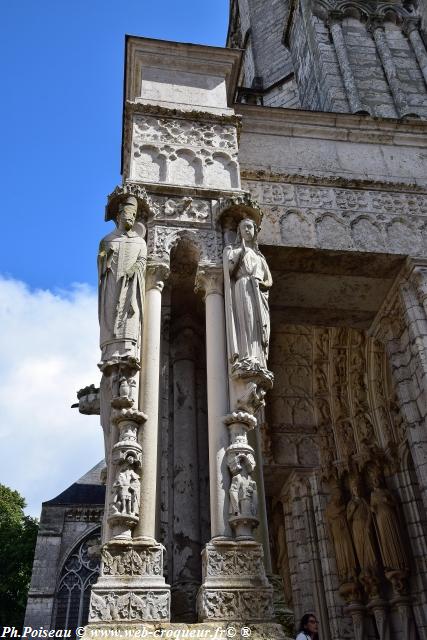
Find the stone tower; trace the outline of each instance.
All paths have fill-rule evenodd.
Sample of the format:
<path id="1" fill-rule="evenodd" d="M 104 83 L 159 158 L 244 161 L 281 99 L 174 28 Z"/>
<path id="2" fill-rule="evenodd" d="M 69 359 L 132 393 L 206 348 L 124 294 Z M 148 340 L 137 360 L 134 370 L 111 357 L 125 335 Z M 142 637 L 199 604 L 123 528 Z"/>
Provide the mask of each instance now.
<path id="1" fill-rule="evenodd" d="M 126 41 L 122 182 L 107 198 L 106 217 L 117 225 L 99 247 L 101 379 L 99 395 L 90 387 L 78 394 L 81 412 L 100 412 L 106 450 L 105 495 L 100 574 L 91 591 L 88 628 L 140 629 L 154 624 L 171 631 L 186 623 L 206 632 L 229 625 L 250 628 L 252 637 L 277 638 L 308 610 L 318 614 L 321 637 L 330 640 L 427 640 L 427 435 L 427 188 L 426 171 L 427 63 L 424 3 L 330 0 L 232 0 L 226 49 L 130 37 Z M 38 545 L 27 624 L 80 624 L 82 619 L 58 617 L 57 587 L 50 579 L 50 609 L 42 623 L 40 577 L 37 572 L 49 528 Z M 71 553 L 85 559 L 88 546 L 81 537 L 60 548 L 62 577 Z"/>

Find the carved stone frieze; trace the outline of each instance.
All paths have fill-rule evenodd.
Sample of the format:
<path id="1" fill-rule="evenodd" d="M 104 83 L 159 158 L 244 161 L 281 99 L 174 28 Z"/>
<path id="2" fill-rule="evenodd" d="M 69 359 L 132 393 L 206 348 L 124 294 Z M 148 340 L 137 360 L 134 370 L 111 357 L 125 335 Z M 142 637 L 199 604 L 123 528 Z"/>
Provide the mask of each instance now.
<path id="1" fill-rule="evenodd" d="M 199 610 L 204 620 L 214 620 L 219 621 L 223 620 L 252 622 L 259 621 L 265 622 L 274 619 L 274 614 L 271 590 L 245 590 L 241 589 L 227 590 L 202 590 L 199 594 Z"/>
<path id="2" fill-rule="evenodd" d="M 127 116 L 133 120 L 126 125 L 127 132 L 131 128 L 131 142 L 127 139 L 125 145 L 130 156 L 130 167 L 125 167 L 125 173 L 129 170 L 131 180 L 149 183 L 160 182 L 179 185 L 200 186 L 222 189 L 240 188 L 237 152 L 237 128 L 234 124 L 208 121 L 200 119 L 191 120 L 187 118 L 165 117 L 139 113 Z"/>
<path id="3" fill-rule="evenodd" d="M 151 198 L 153 215 L 156 221 L 171 220 L 188 223 L 207 224 L 211 223 L 211 201 L 198 198 L 194 198 L 189 196 L 179 197 L 158 196 L 154 195 Z"/>
<path id="4" fill-rule="evenodd" d="M 138 548 L 138 545 L 133 544 L 123 549 L 115 543 L 103 546 L 102 553 L 102 567 L 101 571 L 102 575 L 111 576 L 162 576 L 163 566 L 162 562 L 163 558 L 162 551 L 158 546 Z"/>
<path id="5" fill-rule="evenodd" d="M 185 241 L 193 245 L 199 254 L 200 257 L 199 262 L 218 264 L 222 263 L 222 252 L 223 246 L 221 233 L 215 230 L 189 229 L 183 229 L 179 227 L 164 226 L 157 224 L 149 228 L 148 237 L 148 254 L 151 258 L 167 262 L 169 262 L 172 249 L 181 241 Z"/>
<path id="6" fill-rule="evenodd" d="M 170 596 L 168 591 L 151 590 L 135 590 L 131 591 L 101 592 L 92 591 L 91 596 L 89 615 L 89 623 L 100 622 L 136 622 L 169 620 Z"/>
<path id="7" fill-rule="evenodd" d="M 414 255 L 427 249 L 427 194 L 417 193 L 348 189 L 316 186 L 248 181 L 243 186 L 250 191 L 263 208 L 266 214 L 261 237 L 264 242 L 339 249 L 351 249 L 373 251 L 384 251 Z"/>

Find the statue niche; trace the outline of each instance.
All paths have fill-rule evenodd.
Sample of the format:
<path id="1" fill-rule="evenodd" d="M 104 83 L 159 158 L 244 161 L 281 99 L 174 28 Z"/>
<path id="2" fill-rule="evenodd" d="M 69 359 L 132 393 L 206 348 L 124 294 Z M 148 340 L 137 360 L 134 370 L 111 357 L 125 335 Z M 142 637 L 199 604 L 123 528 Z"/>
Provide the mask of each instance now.
<path id="1" fill-rule="evenodd" d="M 136 223 L 138 204 L 136 197 L 128 196 L 118 205 L 117 229 L 103 238 L 100 244 L 98 256 L 99 294 L 100 345 L 102 352 L 102 359 L 104 363 L 112 359 L 127 357 L 137 358 L 139 354 L 139 344 L 142 325 L 142 318 L 145 286 L 144 281 L 147 253 L 147 247 L 143 236 L 145 231 L 142 223 Z"/>

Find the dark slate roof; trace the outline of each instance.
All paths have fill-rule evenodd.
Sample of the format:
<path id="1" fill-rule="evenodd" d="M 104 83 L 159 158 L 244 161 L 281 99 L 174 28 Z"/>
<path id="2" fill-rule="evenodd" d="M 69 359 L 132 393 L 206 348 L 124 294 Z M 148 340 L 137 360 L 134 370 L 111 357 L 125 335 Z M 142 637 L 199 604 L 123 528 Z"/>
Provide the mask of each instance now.
<path id="1" fill-rule="evenodd" d="M 105 497 L 105 486 L 101 483 L 100 474 L 105 465 L 105 461 L 102 460 L 78 480 L 53 499 L 43 503 L 43 505 L 104 505 Z"/>

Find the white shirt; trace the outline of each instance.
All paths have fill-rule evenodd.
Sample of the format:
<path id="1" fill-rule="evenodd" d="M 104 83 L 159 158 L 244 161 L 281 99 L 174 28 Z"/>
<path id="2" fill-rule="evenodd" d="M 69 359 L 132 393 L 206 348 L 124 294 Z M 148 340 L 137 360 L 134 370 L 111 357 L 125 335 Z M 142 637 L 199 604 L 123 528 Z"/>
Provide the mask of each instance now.
<path id="1" fill-rule="evenodd" d="M 300 632 L 296 638 L 296 640 L 311 640 L 309 635 L 304 632 Z"/>

